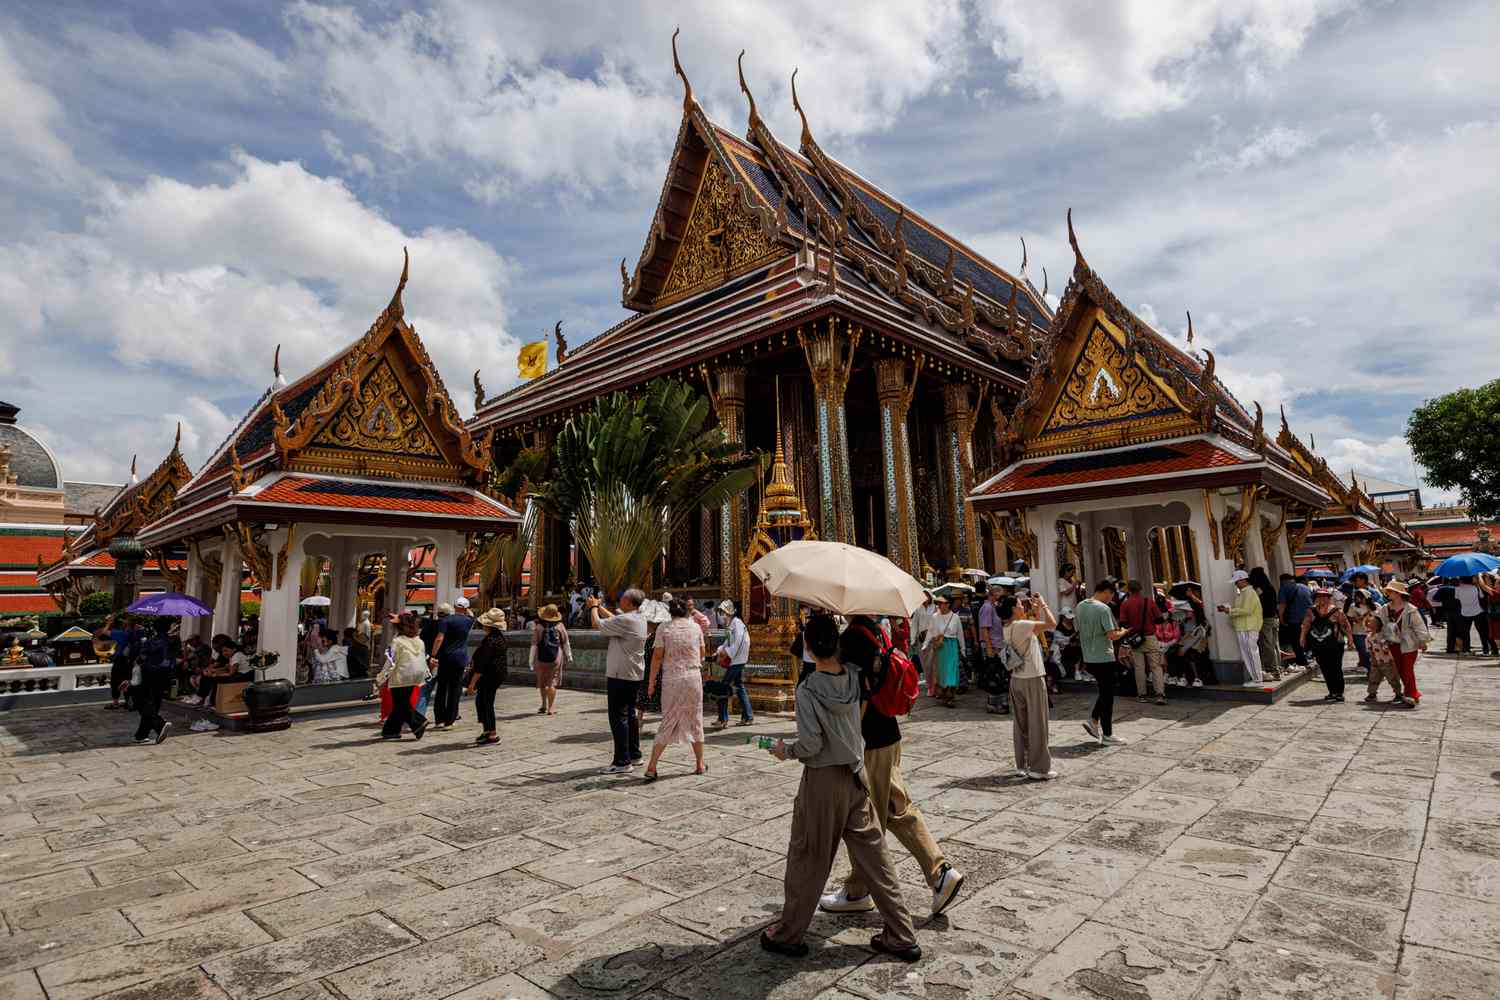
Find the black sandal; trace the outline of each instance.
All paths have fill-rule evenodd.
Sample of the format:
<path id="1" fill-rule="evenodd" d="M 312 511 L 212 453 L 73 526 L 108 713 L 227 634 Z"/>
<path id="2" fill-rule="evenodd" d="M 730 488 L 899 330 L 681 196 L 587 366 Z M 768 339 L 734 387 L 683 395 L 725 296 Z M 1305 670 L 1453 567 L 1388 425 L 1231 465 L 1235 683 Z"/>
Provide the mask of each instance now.
<path id="1" fill-rule="evenodd" d="M 651 783 L 659 779 L 659 773 L 647 771 L 643 773 L 643 783 Z"/>

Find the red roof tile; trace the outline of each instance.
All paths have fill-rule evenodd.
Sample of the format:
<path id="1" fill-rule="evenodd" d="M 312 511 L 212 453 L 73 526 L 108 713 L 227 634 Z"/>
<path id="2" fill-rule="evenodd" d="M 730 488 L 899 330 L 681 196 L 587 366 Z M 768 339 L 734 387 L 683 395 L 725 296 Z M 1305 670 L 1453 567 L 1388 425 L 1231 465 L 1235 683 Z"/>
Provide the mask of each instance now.
<path id="1" fill-rule="evenodd" d="M 26 566 L 34 568 L 39 554 L 45 564 L 53 563 L 61 557 L 65 539 L 62 535 L 36 534 L 16 534 L 2 533 L 0 537 L 0 565 Z"/>
<path id="2" fill-rule="evenodd" d="M 60 610 L 56 602 L 48 595 L 0 594 L 0 614 L 48 612 L 55 612 Z"/>
<path id="3" fill-rule="evenodd" d="M 983 491 L 984 496 L 1100 483 L 1148 476 L 1223 468 L 1247 463 L 1247 459 L 1207 441 L 1198 440 L 1185 442 L 1154 445 L 1084 456 L 1063 456 L 1032 461 L 1019 465 Z"/>
<path id="4" fill-rule="evenodd" d="M 251 498 L 255 503 L 343 508 L 474 517 L 496 517 L 500 512 L 496 504 L 465 490 L 432 486 L 419 487 L 401 484 L 346 483 L 347 489 L 339 489 L 341 481 L 299 476 L 285 476 Z"/>

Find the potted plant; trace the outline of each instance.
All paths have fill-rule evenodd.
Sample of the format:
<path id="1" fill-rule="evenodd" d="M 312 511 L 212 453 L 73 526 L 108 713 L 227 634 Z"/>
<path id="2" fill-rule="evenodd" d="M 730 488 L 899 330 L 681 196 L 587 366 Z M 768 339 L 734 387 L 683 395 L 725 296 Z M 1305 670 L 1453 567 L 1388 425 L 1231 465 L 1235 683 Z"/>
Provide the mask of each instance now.
<path id="1" fill-rule="evenodd" d="M 247 686 L 244 696 L 248 714 L 250 731 L 259 732 L 287 729 L 290 725 L 289 709 L 295 688 L 291 681 L 284 678 L 265 679 L 265 672 L 277 664 L 280 655 L 273 651 L 258 652 L 249 658 L 250 665 L 256 671 L 258 679 Z"/>

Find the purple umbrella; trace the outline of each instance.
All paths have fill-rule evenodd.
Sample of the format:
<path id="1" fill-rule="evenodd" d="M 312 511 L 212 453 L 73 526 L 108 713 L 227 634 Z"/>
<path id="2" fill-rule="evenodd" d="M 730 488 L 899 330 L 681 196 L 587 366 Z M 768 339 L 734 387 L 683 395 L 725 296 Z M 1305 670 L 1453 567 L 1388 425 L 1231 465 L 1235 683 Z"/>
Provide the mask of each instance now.
<path id="1" fill-rule="evenodd" d="M 146 615 L 163 616 L 208 616 L 213 614 L 212 610 L 193 597 L 175 592 L 165 592 L 139 598 L 125 610 L 129 612 Z"/>

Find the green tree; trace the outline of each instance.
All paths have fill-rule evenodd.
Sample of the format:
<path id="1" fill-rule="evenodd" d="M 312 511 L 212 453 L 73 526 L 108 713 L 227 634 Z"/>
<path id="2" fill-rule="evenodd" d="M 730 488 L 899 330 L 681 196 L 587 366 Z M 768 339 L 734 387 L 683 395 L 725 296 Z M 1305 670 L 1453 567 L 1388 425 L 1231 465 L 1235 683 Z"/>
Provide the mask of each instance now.
<path id="1" fill-rule="evenodd" d="M 1413 411 L 1408 420 L 1406 437 L 1416 459 L 1426 470 L 1426 482 L 1434 487 L 1459 490 L 1473 520 L 1485 520 L 1500 517 L 1500 378 L 1474 389 L 1460 389 L 1427 401 Z"/>
<path id="2" fill-rule="evenodd" d="M 590 411 L 570 419 L 557 436 L 550 477 L 536 486 L 530 498 L 545 512 L 571 524 L 576 541 L 606 594 L 614 595 L 631 584 L 644 582 L 652 564 L 676 528 L 702 506 L 715 507 L 757 482 L 762 464 L 759 455 L 742 453 L 709 418 L 709 400 L 678 380 L 656 380 L 637 396 L 618 392 L 598 399 Z"/>

